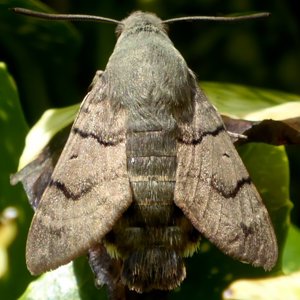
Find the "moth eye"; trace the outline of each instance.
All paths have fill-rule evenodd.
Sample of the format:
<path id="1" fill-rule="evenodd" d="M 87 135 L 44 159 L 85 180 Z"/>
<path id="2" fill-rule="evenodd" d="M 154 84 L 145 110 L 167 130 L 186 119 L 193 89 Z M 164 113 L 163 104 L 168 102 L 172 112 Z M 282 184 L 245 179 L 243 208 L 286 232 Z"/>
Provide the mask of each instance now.
<path id="1" fill-rule="evenodd" d="M 120 23 L 121 24 L 117 24 L 119 25 L 117 26 L 115 31 L 117 38 L 120 36 L 124 29 L 124 24 Z"/>

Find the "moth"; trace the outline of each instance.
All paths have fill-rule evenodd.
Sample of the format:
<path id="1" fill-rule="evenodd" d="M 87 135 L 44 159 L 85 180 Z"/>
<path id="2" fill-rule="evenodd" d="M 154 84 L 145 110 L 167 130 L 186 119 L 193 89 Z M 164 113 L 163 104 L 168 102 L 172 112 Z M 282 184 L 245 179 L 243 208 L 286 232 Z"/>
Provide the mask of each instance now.
<path id="1" fill-rule="evenodd" d="M 91 265 L 99 281 L 104 277 L 101 259 L 105 255 L 105 261 L 119 261 L 119 277 L 123 285 L 134 291 L 141 292 L 152 290 L 171 290 L 179 286 L 186 276 L 184 258 L 193 254 L 197 248 L 202 235 L 226 254 L 238 260 L 269 271 L 276 264 L 278 254 L 276 237 L 266 208 L 231 140 L 230 134 L 226 130 L 220 116 L 199 87 L 194 73 L 188 68 L 187 63 L 168 37 L 166 24 L 184 20 L 232 20 L 261 17 L 267 14 L 259 14 L 234 18 L 218 17 L 193 17 L 173 19 L 163 21 L 155 15 L 138 11 L 121 21 L 92 16 L 51 15 L 15 8 L 15 12 L 51 19 L 96 20 L 117 24 L 117 43 L 104 71 L 97 72 L 91 89 L 84 99 L 71 130 L 70 135 L 38 204 L 29 232 L 26 249 L 26 260 L 29 271 L 35 275 L 57 268 L 89 252 Z"/>

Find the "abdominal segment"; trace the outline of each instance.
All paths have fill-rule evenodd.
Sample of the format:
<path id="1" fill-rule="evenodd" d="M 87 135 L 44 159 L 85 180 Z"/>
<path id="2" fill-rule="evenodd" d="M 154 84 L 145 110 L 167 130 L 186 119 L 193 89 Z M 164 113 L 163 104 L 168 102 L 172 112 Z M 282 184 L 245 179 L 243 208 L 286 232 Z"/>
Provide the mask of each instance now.
<path id="1" fill-rule="evenodd" d="M 174 203 L 174 193 L 176 169 L 176 140 L 172 132 L 158 131 L 144 131 L 127 133 L 127 165 L 133 197 L 133 203 L 114 227 L 112 231 L 105 236 L 105 246 L 112 257 L 120 257 L 123 261 L 122 280 L 130 289 L 140 292 L 156 289 L 167 290 L 173 289 L 180 285 L 186 275 L 183 257 L 191 255 L 196 249 L 200 238 L 199 234 Z"/>

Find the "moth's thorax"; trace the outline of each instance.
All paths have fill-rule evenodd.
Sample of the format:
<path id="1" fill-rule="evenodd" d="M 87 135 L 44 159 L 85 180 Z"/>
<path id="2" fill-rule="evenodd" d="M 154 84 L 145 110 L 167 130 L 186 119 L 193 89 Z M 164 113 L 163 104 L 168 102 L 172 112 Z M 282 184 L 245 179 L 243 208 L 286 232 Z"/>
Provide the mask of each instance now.
<path id="1" fill-rule="evenodd" d="M 195 79 L 182 56 L 174 46 L 165 32 L 155 25 L 146 25 L 158 29 L 154 31 L 142 30 L 146 27 L 133 26 L 134 31 L 124 30 L 117 42 L 115 49 L 108 62 L 104 75 L 107 79 L 108 85 L 108 95 L 113 103 L 124 106 L 128 111 L 134 115 L 144 114 L 153 119 L 162 117 L 165 113 L 171 115 L 180 111 L 180 115 L 184 116 L 186 111 L 192 112 L 191 106 L 195 83 Z M 151 15 L 149 17 L 157 18 Z"/>

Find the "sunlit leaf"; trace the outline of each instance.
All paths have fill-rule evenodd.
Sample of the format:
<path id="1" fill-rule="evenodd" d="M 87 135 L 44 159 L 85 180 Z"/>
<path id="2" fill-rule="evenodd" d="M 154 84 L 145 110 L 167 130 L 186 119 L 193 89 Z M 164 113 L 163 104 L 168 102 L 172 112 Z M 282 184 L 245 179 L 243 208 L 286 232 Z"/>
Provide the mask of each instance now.
<path id="1" fill-rule="evenodd" d="M 289 300 L 300 300 L 300 272 L 296 272 L 298 273 L 293 273 L 287 276 L 279 276 L 266 279 L 239 280 L 234 282 L 224 291 L 223 296 L 224 300 L 254 300 L 280 300 L 284 299 Z"/>
<path id="2" fill-rule="evenodd" d="M 46 111 L 35 125 L 31 129 L 26 138 L 26 143 L 25 148 L 20 159 L 19 166 L 19 170 L 21 169 L 30 162 L 37 157 L 37 156 L 53 137 L 57 133 L 71 123 L 72 123 L 79 108 L 79 105 L 74 105 L 69 107 L 58 109 L 51 109 Z"/>
<path id="3" fill-rule="evenodd" d="M 231 117 L 249 120 L 258 121 L 265 119 L 271 119 L 280 120 L 290 118 L 299 117 L 300 100 L 300 96 L 274 90 L 270 90 L 246 86 L 228 83 L 202 82 L 201 86 L 204 90 L 212 103 L 217 107 L 220 113 Z"/>
<path id="4" fill-rule="evenodd" d="M 105 292 L 105 288 L 99 290 L 94 287 L 92 278 L 93 276 L 85 262 L 85 257 L 76 261 L 60 267 L 54 271 L 46 273 L 31 283 L 19 300 L 37 300 L 41 299 L 46 300 L 66 300 L 64 299 L 81 300 L 95 299 L 102 300 L 107 299 Z"/>

